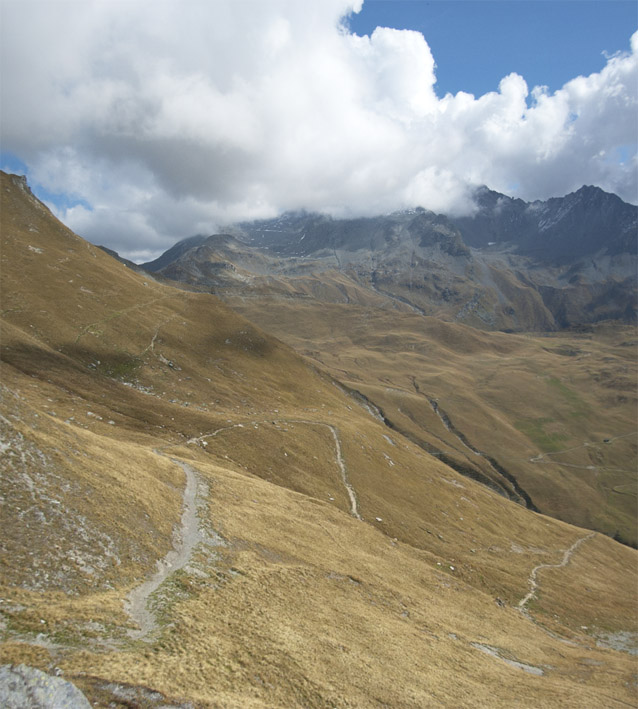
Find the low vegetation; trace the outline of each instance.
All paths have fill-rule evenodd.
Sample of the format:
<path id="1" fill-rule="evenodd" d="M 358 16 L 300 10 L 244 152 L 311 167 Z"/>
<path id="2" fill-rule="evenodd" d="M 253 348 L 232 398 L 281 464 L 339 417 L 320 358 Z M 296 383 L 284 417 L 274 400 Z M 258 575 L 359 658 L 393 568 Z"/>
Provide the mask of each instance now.
<path id="1" fill-rule="evenodd" d="M 436 398 L 452 422 L 475 420 L 460 430 L 468 442 L 484 451 L 484 430 L 495 428 L 493 441 L 526 465 L 500 460 L 543 505 L 543 495 L 526 470 L 545 468 L 528 460 L 543 453 L 497 407 L 500 382 L 537 376 L 522 362 L 539 343 L 524 337 L 489 336 L 434 323 L 427 338 L 415 328 L 414 349 L 386 357 L 387 343 L 405 336 L 405 321 L 396 320 L 382 352 L 357 343 L 357 323 L 343 310 L 280 312 L 316 332 L 314 360 L 306 359 L 210 295 L 179 290 L 133 272 L 64 228 L 16 179 L 2 175 L 2 475 L 0 490 L 5 506 L 0 573 L 0 658 L 3 663 L 26 663 L 49 672 L 60 670 L 99 706 L 117 705 L 116 691 L 145 702 L 156 691 L 169 702 L 205 707 L 397 707 L 438 706 L 619 707 L 633 702 L 635 661 L 625 650 L 614 649 L 613 638 L 635 639 L 636 552 L 611 538 L 529 510 L 461 474 L 427 450 L 427 444 L 488 469 L 488 459 L 464 449 L 422 394 Z M 587 440 L 606 468 L 626 454 L 624 403 L 599 417 L 599 432 L 612 443 Z M 149 600 L 153 629 L 139 637 L 139 619 L 127 612 L 127 597 L 161 568 L 167 576 Z M 572 359 L 547 353 L 552 375 L 594 408 L 604 387 L 586 392 L 559 363 Z M 575 370 L 596 372 L 616 335 L 601 333 L 588 342 L 592 356 Z M 534 567 L 557 563 L 584 536 L 567 565 L 538 572 L 538 592 L 523 614 L 517 605 L 528 592 Z M 186 464 L 196 478 L 196 515 L 186 515 Z M 187 562 L 172 574 L 165 564 L 197 535 Z M 340 319 L 339 339 L 353 344 L 336 352 L 330 345 L 330 318 Z M 380 404 L 392 427 L 341 381 Z M 558 394 L 549 407 L 576 407 L 559 387 L 542 385 Z M 600 507 L 618 529 L 628 529 L 616 507 Z M 529 384 L 529 419 L 543 417 Z M 599 476 L 615 489 L 627 481 Z M 311 341 L 287 335 L 302 350 Z M 462 377 L 459 363 L 475 361 Z M 357 519 L 346 482 L 356 499 Z"/>

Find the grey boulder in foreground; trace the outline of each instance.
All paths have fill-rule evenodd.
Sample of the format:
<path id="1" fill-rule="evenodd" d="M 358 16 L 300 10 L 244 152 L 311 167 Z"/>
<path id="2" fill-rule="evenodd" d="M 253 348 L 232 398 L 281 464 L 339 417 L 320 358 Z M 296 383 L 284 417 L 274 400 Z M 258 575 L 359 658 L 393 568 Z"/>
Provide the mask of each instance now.
<path id="1" fill-rule="evenodd" d="M 59 677 L 51 676 L 39 670 L 22 665 L 6 665 L 0 666 L 0 705 L 6 709 L 90 709 L 90 705 L 82 692 L 71 683 Z"/>

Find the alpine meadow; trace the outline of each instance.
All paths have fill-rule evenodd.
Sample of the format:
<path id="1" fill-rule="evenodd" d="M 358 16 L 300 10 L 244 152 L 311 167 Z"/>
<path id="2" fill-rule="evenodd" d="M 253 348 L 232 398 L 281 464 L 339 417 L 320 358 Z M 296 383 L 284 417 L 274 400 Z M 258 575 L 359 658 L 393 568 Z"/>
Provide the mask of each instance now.
<path id="1" fill-rule="evenodd" d="M 614 709 L 638 706 L 638 16 L 631 0 L 425 2 L 420 0 L 93 0 L 0 0 L 0 706 L 12 709 Z"/>

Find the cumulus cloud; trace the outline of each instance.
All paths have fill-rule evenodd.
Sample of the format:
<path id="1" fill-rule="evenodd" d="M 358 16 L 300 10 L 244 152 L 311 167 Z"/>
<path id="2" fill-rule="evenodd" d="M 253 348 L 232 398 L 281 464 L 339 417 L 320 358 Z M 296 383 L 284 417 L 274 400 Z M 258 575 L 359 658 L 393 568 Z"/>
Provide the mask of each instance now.
<path id="1" fill-rule="evenodd" d="M 342 18 L 361 9 L 361 0 L 210 0 L 206 2 L 167 0 L 58 0 L 4 0 L 2 7 L 2 146 L 27 163 L 29 179 L 50 191 L 72 195 L 79 204 L 59 211 L 61 219 L 83 236 L 143 261 L 185 235 L 210 232 L 230 221 L 276 215 L 281 210 L 304 208 L 340 215 L 376 213 L 418 204 L 437 211 L 468 212 L 473 187 L 481 184 L 531 200 L 564 194 L 585 184 L 595 184 L 636 201 L 636 120 L 638 76 L 638 32 L 631 39 L 631 52 L 609 57 L 600 73 L 574 79 L 552 95 L 542 87 L 529 88 L 522 76 L 504 76 L 497 90 L 479 97 L 465 93 L 437 96 L 435 58 L 422 34 L 379 27 L 371 36 L 359 37 L 348 32 Z"/>

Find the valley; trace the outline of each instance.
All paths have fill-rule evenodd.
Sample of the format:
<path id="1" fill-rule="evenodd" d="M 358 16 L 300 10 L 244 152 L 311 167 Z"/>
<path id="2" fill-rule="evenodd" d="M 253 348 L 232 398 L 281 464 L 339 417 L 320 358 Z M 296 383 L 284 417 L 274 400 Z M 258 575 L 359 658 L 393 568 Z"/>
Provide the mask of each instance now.
<path id="1" fill-rule="evenodd" d="M 455 468 L 497 489 L 500 493 L 527 506 L 582 526 L 596 529 L 634 544 L 636 499 L 615 490 L 616 486 L 633 485 L 636 453 L 634 375 L 635 346 L 630 344 L 634 333 L 631 327 L 609 328 L 601 326 L 589 333 L 528 335 L 475 332 L 466 327 L 425 320 L 409 313 L 388 313 L 340 305 L 271 303 L 238 297 L 227 300 L 233 307 L 296 348 L 378 406 L 391 426 Z M 581 353 L 567 357 L 562 352 L 576 348 Z"/>
<path id="2" fill-rule="evenodd" d="M 386 282 L 310 265 L 298 281 L 279 254 L 279 273 L 269 273 L 261 250 L 222 260 L 214 254 L 196 267 L 208 280 L 193 277 L 193 264 L 166 264 L 159 275 L 135 271 L 67 230 L 31 193 L 23 179 L 2 173 L 1 191 L 2 527 L 0 578 L 0 655 L 3 663 L 28 665 L 73 682 L 95 706 L 191 707 L 623 707 L 635 701 L 636 588 L 635 515 L 635 325 L 601 319 L 580 330 L 498 332 L 430 313 L 431 305 L 398 292 L 385 296 Z M 189 272 L 188 289 L 168 279 Z"/>
<path id="3" fill-rule="evenodd" d="M 364 219 L 339 220 L 313 214 L 287 214 L 275 220 L 229 226 L 228 233 L 184 240 L 144 268 L 190 286 L 207 289 L 383 410 L 385 422 L 452 467 L 526 507 L 612 536 L 632 546 L 637 545 L 635 474 L 637 452 L 635 366 L 637 344 L 635 326 L 637 209 L 596 188 L 585 187 L 564 198 L 528 204 L 482 188 L 477 194 L 477 214 L 456 220 L 419 209 Z"/>

